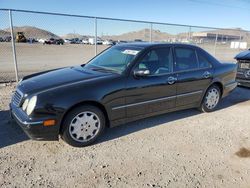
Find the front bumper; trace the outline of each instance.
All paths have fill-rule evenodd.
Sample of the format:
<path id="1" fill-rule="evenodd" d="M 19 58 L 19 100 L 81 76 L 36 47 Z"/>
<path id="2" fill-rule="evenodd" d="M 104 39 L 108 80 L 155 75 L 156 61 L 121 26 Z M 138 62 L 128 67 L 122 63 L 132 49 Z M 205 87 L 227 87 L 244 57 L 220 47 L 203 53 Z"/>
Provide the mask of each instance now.
<path id="1" fill-rule="evenodd" d="M 48 140 L 46 141 L 54 140 L 58 140 L 59 131 L 58 126 L 59 125 L 50 126 L 52 127 L 47 127 L 43 126 L 43 121 L 46 120 L 47 116 L 46 118 L 36 119 L 31 119 L 19 108 L 18 108 L 14 105 L 10 104 L 10 115 L 13 120 L 19 125 L 28 136 L 30 138 L 34 140 Z"/>
<path id="2" fill-rule="evenodd" d="M 250 87 L 250 79 L 237 79 L 238 85 L 246 87 Z"/>

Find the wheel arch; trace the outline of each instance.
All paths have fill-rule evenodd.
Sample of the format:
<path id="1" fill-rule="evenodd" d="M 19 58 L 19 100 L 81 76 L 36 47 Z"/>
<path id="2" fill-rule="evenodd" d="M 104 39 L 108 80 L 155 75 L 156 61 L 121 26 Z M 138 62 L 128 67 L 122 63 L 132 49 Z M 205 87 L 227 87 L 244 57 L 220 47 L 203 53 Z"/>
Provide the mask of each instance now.
<path id="1" fill-rule="evenodd" d="M 64 114 L 62 119 L 60 123 L 60 128 L 59 132 L 61 133 L 63 125 L 62 125 L 67 115 L 74 109 L 80 106 L 87 105 L 95 106 L 96 107 L 100 109 L 103 113 L 105 117 L 106 125 L 108 127 L 110 127 L 110 124 L 108 114 L 106 109 L 103 104 L 100 103 L 96 101 L 83 101 L 78 103 L 77 103 L 72 106 L 68 109 L 67 110 Z"/>
<path id="2" fill-rule="evenodd" d="M 205 98 L 207 92 L 210 87 L 215 85 L 215 86 L 219 87 L 221 94 L 220 98 L 221 97 L 223 96 L 223 84 L 219 81 L 215 81 L 211 83 L 206 89 L 203 94 L 202 98 L 200 102 L 199 107 L 198 109 L 203 112 L 207 112 L 208 111 L 204 111 L 202 105 L 203 102 Z"/>
<path id="3" fill-rule="evenodd" d="M 221 92 L 221 98 L 223 95 L 223 84 L 219 81 L 215 81 L 211 83 L 204 91 L 203 95 L 201 99 L 200 104 L 201 106 L 202 101 L 203 101 L 206 94 L 208 90 L 211 86 L 215 85 L 219 87 Z"/>
<path id="4" fill-rule="evenodd" d="M 219 87 L 221 94 L 221 98 L 223 95 L 224 89 L 223 88 L 223 84 L 221 82 L 217 81 L 216 81 L 212 83 L 207 89 L 212 86 L 215 85 Z"/>

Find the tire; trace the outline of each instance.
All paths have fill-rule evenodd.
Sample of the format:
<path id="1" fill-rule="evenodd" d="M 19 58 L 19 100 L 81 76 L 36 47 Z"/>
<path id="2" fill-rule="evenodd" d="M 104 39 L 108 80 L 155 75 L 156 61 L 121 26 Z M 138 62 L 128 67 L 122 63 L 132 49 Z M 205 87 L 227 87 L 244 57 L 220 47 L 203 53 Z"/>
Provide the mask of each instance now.
<path id="1" fill-rule="evenodd" d="M 210 112 L 215 111 L 220 101 L 221 97 L 221 90 L 217 85 L 213 85 L 209 87 L 206 92 L 204 96 L 201 104 L 199 110 L 203 112 Z"/>
<path id="2" fill-rule="evenodd" d="M 93 143 L 103 132 L 105 128 L 105 117 L 102 111 L 98 108 L 94 106 L 89 105 L 85 105 L 83 106 L 77 107 L 68 113 L 63 122 L 61 136 L 64 141 L 70 145 L 76 147 L 82 147 L 87 146 Z"/>

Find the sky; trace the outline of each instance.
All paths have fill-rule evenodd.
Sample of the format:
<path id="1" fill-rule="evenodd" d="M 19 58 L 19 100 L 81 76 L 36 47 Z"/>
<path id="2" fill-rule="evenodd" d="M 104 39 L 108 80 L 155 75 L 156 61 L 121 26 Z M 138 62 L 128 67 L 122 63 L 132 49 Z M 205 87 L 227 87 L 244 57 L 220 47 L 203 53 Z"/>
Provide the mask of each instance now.
<path id="1" fill-rule="evenodd" d="M 168 23 L 203 26 L 225 28 L 241 28 L 246 30 L 250 30 L 250 0 L 163 0 L 90 0 L 0 0 L 0 8 L 4 8 L 29 10 L 75 14 L 91 16 L 106 17 L 126 19 L 139 20 Z M 13 24 L 16 26 L 30 25 L 45 29 L 60 35 L 68 33 L 93 34 L 94 30 L 94 20 L 89 19 L 54 16 L 35 14 L 19 13 L 13 12 Z M 98 35 L 109 35 L 125 33 L 129 31 L 150 28 L 149 24 L 132 23 L 112 21 L 102 20 L 98 20 Z M 177 27 L 171 26 L 153 25 L 153 29 L 158 29 L 170 33 L 186 32 L 191 28 L 187 27 Z M 8 16 L 7 12 L 0 11 L 0 29 L 9 27 Z M 196 28 L 192 28 L 192 31 L 201 31 L 201 29 Z"/>

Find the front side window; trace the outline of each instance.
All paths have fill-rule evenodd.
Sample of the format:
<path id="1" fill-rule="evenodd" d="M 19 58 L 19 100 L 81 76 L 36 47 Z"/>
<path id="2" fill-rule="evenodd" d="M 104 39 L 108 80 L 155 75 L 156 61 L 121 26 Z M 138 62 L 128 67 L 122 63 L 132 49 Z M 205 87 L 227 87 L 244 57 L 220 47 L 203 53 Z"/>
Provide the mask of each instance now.
<path id="1" fill-rule="evenodd" d="M 91 68 L 107 70 L 118 72 L 118 73 L 122 73 L 127 67 L 135 58 L 140 51 L 141 50 L 140 48 L 130 47 L 120 47 L 116 46 L 118 47 L 113 47 L 105 51 L 90 61 L 84 68 Z"/>
<path id="2" fill-rule="evenodd" d="M 182 71 L 195 69 L 199 68 L 199 67 L 195 50 L 188 48 L 175 48 L 176 64 L 175 71 Z"/>
<path id="3" fill-rule="evenodd" d="M 150 51 L 146 54 L 137 66 L 137 69 L 147 69 L 149 70 L 151 75 L 157 75 L 164 74 L 172 72 L 173 68 L 173 59 L 172 52 L 171 48 L 158 48 Z"/>

